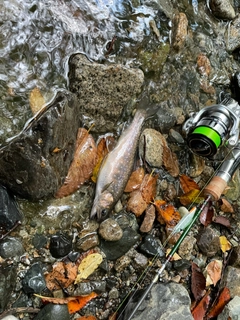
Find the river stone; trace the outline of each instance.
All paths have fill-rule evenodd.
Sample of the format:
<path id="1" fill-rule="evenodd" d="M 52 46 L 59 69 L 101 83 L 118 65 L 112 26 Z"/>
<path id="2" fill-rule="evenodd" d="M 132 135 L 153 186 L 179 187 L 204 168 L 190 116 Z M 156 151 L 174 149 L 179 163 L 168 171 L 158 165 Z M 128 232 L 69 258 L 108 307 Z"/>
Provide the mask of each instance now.
<path id="1" fill-rule="evenodd" d="M 240 47 L 240 16 L 237 16 L 232 22 L 229 27 L 230 28 L 227 28 L 225 36 L 226 38 L 226 42 L 227 50 L 231 52 Z"/>
<path id="2" fill-rule="evenodd" d="M 40 263 L 34 263 L 27 272 L 22 282 L 24 292 L 28 294 L 30 293 L 34 293 L 41 294 L 42 291 L 46 288 L 46 284 L 44 276 L 42 267 Z"/>
<path id="3" fill-rule="evenodd" d="M 236 320 L 240 320 L 240 298 L 239 296 L 235 296 L 224 308 L 221 314 L 219 315 L 217 319 L 220 320 L 232 319 Z"/>
<path id="4" fill-rule="evenodd" d="M 150 298 L 143 301 L 138 310 L 132 319 L 135 320 L 142 320 L 149 319 L 164 320 L 168 319 L 175 320 L 193 320 L 190 309 L 190 303 L 191 303 L 189 295 L 186 289 L 180 284 L 175 283 L 171 283 L 165 284 L 159 283 L 153 286 L 150 294 Z M 124 314 L 123 320 L 128 320 L 131 313 L 137 301 L 140 297 L 134 296 L 138 299 L 130 301 Z"/>
<path id="5" fill-rule="evenodd" d="M 2 256 L 4 258 L 10 258 L 19 257 L 24 254 L 25 251 L 22 244 L 20 240 L 14 237 L 12 237 L 8 236 L 8 237 L 1 241 L 0 244 L 0 256 Z"/>
<path id="6" fill-rule="evenodd" d="M 13 266 L 3 267 L 3 265 L 0 269 L 0 313 L 2 313 L 5 309 L 5 308 L 8 303 L 13 290 L 16 283 L 16 279 L 17 273 L 16 268 Z"/>
<path id="7" fill-rule="evenodd" d="M 186 15 L 182 12 L 175 14 L 173 19 L 172 36 L 172 47 L 177 51 L 181 50 L 184 46 L 188 31 L 188 20 Z"/>
<path id="8" fill-rule="evenodd" d="M 213 229 L 209 227 L 208 227 L 204 229 L 199 233 L 197 244 L 200 250 L 208 257 L 213 257 L 220 249 L 220 245 L 219 234 Z"/>
<path id="9" fill-rule="evenodd" d="M 4 320 L 19 320 L 19 318 L 16 318 L 16 317 L 12 315 L 9 315 L 1 319 Z"/>
<path id="10" fill-rule="evenodd" d="M 116 64 L 107 65 L 89 61 L 85 55 L 78 54 L 71 57 L 69 61 L 69 84 L 70 91 L 75 92 L 78 98 L 79 107 L 85 118 L 85 125 L 90 126 L 94 121 L 94 126 L 91 130 L 100 133 L 111 132 L 115 130 L 118 121 L 122 113 L 124 107 L 129 103 L 141 92 L 141 88 L 144 80 L 144 73 L 139 69 L 132 69 Z"/>
<path id="11" fill-rule="evenodd" d="M 34 200 L 46 197 L 53 196 L 63 183 L 68 172 L 69 167 L 73 158 L 78 127 L 80 126 L 80 116 L 76 96 L 66 91 L 63 91 L 58 93 L 53 101 L 29 121 L 21 133 L 13 138 L 4 146 L 0 150 L 0 182 L 12 191 L 20 196 Z"/>
<path id="12" fill-rule="evenodd" d="M 41 309 L 37 316 L 33 319 L 36 320 L 70 320 L 70 316 L 69 314 L 67 305 L 48 304 L 42 309 Z"/>
<path id="13" fill-rule="evenodd" d="M 214 16 L 218 18 L 226 20 L 230 20 L 234 19 L 236 15 L 235 12 L 235 11 L 231 3 L 231 1 L 227 0 L 210 0 L 209 3 L 211 9 Z"/>
<path id="14" fill-rule="evenodd" d="M 102 238 L 108 241 L 116 241 L 121 239 L 123 235 L 123 232 L 117 221 L 111 218 L 109 218 L 105 220 L 100 224 L 99 231 L 98 231 Z"/>
<path id="15" fill-rule="evenodd" d="M 223 279 L 221 287 L 227 287 L 230 291 L 230 295 L 232 299 L 235 296 L 240 296 L 240 285 L 239 287 L 240 279 L 240 269 L 231 266 L 227 266 L 223 276 Z"/>

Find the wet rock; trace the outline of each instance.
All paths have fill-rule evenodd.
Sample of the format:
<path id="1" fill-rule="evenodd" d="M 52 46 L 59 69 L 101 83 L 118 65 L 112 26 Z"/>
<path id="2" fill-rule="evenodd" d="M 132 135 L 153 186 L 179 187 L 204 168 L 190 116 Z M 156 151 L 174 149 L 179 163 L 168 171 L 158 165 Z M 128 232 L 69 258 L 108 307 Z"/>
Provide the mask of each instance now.
<path id="1" fill-rule="evenodd" d="M 128 214 L 124 213 L 121 213 L 115 216 L 114 217 L 114 218 L 118 223 L 121 228 L 124 229 L 129 227 L 136 231 L 138 231 L 139 228 L 137 220 L 135 214 L 129 213 Z"/>
<path id="2" fill-rule="evenodd" d="M 91 126 L 92 122 L 95 124 L 93 130 L 97 132 L 103 132 L 114 131 L 117 123 L 117 121 L 122 113 L 124 106 L 140 93 L 144 78 L 143 72 L 139 69 L 130 69 L 123 66 L 114 64 L 108 65 L 91 62 L 84 55 L 78 54 L 70 58 L 69 65 L 69 74 L 70 90 L 75 93 L 76 93 L 79 101 L 79 107 L 82 113 L 86 116 L 84 125 Z"/>
<path id="3" fill-rule="evenodd" d="M 24 254 L 25 251 L 23 247 L 22 242 L 18 239 L 14 237 L 9 237 L 8 235 L 8 237 L 1 241 L 0 244 L 0 256 L 2 256 L 4 258 L 10 258 L 19 257 Z"/>
<path id="4" fill-rule="evenodd" d="M 34 263 L 26 273 L 22 282 L 24 292 L 28 294 L 31 293 L 35 293 L 39 294 L 46 288 L 46 284 L 45 280 L 41 263 Z"/>
<path id="5" fill-rule="evenodd" d="M 173 142 L 183 145 L 185 144 L 185 141 L 180 133 L 173 129 L 170 129 L 169 134 L 169 139 Z"/>
<path id="6" fill-rule="evenodd" d="M 200 176 L 203 171 L 205 167 L 205 160 L 203 158 L 199 157 L 196 155 L 192 153 L 190 155 L 190 168 L 189 173 L 190 177 L 194 178 Z"/>
<path id="7" fill-rule="evenodd" d="M 63 183 L 68 172 L 69 167 L 72 160 L 75 148 L 75 142 L 80 121 L 81 115 L 79 111 L 76 96 L 65 91 L 58 93 L 55 99 L 41 112 L 27 123 L 21 133 L 12 139 L 4 146 L 0 150 L 0 182 L 7 187 L 13 192 L 23 197 L 35 200 L 45 197 L 53 196 Z M 57 149 L 60 152 L 53 152 Z"/>
<path id="8" fill-rule="evenodd" d="M 38 248 L 38 250 L 42 248 L 46 245 L 48 240 L 46 236 L 42 234 L 37 234 L 39 233 L 35 234 L 32 240 L 32 243 L 37 250 Z"/>
<path id="9" fill-rule="evenodd" d="M 86 235 L 82 237 L 77 241 L 76 248 L 80 250 L 86 251 L 99 245 L 100 242 L 99 237 L 96 231 L 93 231 L 93 232 Z"/>
<path id="10" fill-rule="evenodd" d="M 201 53 L 200 53 L 197 58 L 197 68 L 200 75 L 208 77 L 211 71 L 211 65 L 209 60 L 205 54 Z"/>
<path id="11" fill-rule="evenodd" d="M 136 253 L 135 257 L 134 255 L 133 264 L 135 269 L 144 269 L 148 264 L 148 260 L 144 255 L 140 253 Z"/>
<path id="12" fill-rule="evenodd" d="M 150 294 L 150 298 L 143 301 L 135 315 L 132 319 L 134 320 L 157 319 L 185 320 L 193 320 L 190 309 L 190 299 L 189 295 L 187 291 L 182 285 L 175 283 L 170 283 L 166 284 L 158 283 L 152 289 Z M 127 320 L 131 313 L 136 302 L 135 300 L 130 302 L 124 314 L 123 320 Z"/>
<path id="13" fill-rule="evenodd" d="M 78 284 L 76 289 L 74 291 L 73 296 L 76 296 L 87 295 L 94 291 L 95 292 L 99 294 L 105 292 L 106 292 L 106 286 L 107 286 L 105 281 L 91 281 L 87 282 L 82 282 Z"/>
<path id="14" fill-rule="evenodd" d="M 217 319 L 219 320 L 234 319 L 239 320 L 240 318 L 240 298 L 239 296 L 235 296 L 224 308 L 220 315 L 219 315 Z"/>
<path id="15" fill-rule="evenodd" d="M 181 244 L 179 248 L 178 253 L 182 258 L 189 260 L 191 259 L 193 249 L 196 242 L 196 239 L 192 236 L 186 236 L 182 243 Z"/>
<path id="16" fill-rule="evenodd" d="M 181 260 L 177 260 L 173 261 L 173 268 L 178 271 L 183 271 L 181 270 L 189 269 L 191 266 L 191 262 L 189 260 L 185 259 L 179 259 Z"/>
<path id="17" fill-rule="evenodd" d="M 146 209 L 144 219 L 141 225 L 140 230 L 141 232 L 145 233 L 150 232 L 153 227 L 153 224 L 155 220 L 156 215 L 155 212 L 155 207 L 152 205 L 151 205 Z"/>
<path id="18" fill-rule="evenodd" d="M 1 319 L 4 320 L 17 320 L 20 318 L 16 318 L 16 317 L 12 315 L 9 315 Z"/>
<path id="19" fill-rule="evenodd" d="M 111 218 L 109 218 L 105 220 L 100 224 L 99 231 L 98 231 L 102 238 L 107 241 L 117 241 L 121 239 L 123 235 L 123 232 L 117 221 Z"/>
<path id="20" fill-rule="evenodd" d="M 108 241 L 102 240 L 100 244 L 100 247 L 106 256 L 107 260 L 115 260 L 122 256 L 140 239 L 140 235 L 135 231 L 131 228 L 127 228 L 123 230 L 123 235 L 121 239 L 117 241 Z"/>
<path id="21" fill-rule="evenodd" d="M 172 47 L 177 51 L 181 50 L 184 46 L 188 31 L 187 32 L 188 26 L 188 20 L 185 14 L 185 13 L 176 13 L 173 19 L 172 36 Z"/>
<path id="22" fill-rule="evenodd" d="M 220 243 L 219 236 L 215 230 L 209 227 L 207 227 L 201 232 L 198 238 L 197 244 L 200 250 L 208 257 L 213 257 L 220 249 Z"/>
<path id="23" fill-rule="evenodd" d="M 7 305 L 12 294 L 12 292 L 16 283 L 16 279 L 17 273 L 16 268 L 12 266 L 5 267 L 1 266 L 0 271 L 0 313 L 2 313 L 5 309 Z"/>
<path id="24" fill-rule="evenodd" d="M 125 255 L 121 256 L 123 257 L 118 258 L 115 262 L 114 267 L 117 272 L 122 272 L 131 262 L 131 258 L 129 256 Z"/>
<path id="25" fill-rule="evenodd" d="M 240 247 L 239 245 L 236 247 L 234 247 L 230 254 L 229 263 L 231 266 L 238 267 L 239 269 L 240 265 Z"/>
<path id="26" fill-rule="evenodd" d="M 156 239 L 156 238 L 151 235 L 148 235 L 144 237 L 139 247 L 139 248 L 143 254 L 145 254 L 148 256 L 152 256 L 159 255 L 160 257 L 164 257 L 165 255 L 164 249 L 163 249 L 161 245 Z"/>
<path id="27" fill-rule="evenodd" d="M 67 305 L 48 304 L 41 310 L 40 311 L 34 319 L 37 320 L 70 320 L 70 316 L 69 314 Z"/>
<path id="28" fill-rule="evenodd" d="M 223 278 L 222 287 L 227 287 L 230 291 L 230 295 L 232 299 L 235 296 L 240 296 L 240 285 L 239 287 L 240 279 L 240 269 L 231 266 L 227 266 L 226 270 L 225 270 Z"/>
<path id="29" fill-rule="evenodd" d="M 0 186 L 0 228 L 7 230 L 7 231 L 13 227 L 17 221 L 22 221 L 22 215 L 19 210 L 15 201 L 14 197 L 8 192 L 6 188 Z"/>
<path id="30" fill-rule="evenodd" d="M 227 49 L 228 50 L 231 52 L 235 50 L 240 47 L 240 18 L 239 16 L 235 18 L 230 25 L 228 30 L 226 32 L 226 36 L 225 34 L 226 39 L 226 43 Z"/>
<path id="31" fill-rule="evenodd" d="M 117 288 L 112 288 L 109 292 L 109 299 L 117 299 L 119 296 L 119 290 L 118 292 Z"/>
<path id="32" fill-rule="evenodd" d="M 214 16 L 220 19 L 229 20 L 231 20 L 235 18 L 236 14 L 234 9 L 230 0 L 210 0 L 209 3 L 211 9 Z"/>
<path id="33" fill-rule="evenodd" d="M 72 240 L 68 235 L 63 233 L 59 233 L 52 236 L 50 240 L 50 244 L 49 248 L 51 255 L 55 258 L 60 258 L 66 256 L 72 249 Z"/>
<path id="34" fill-rule="evenodd" d="M 175 114 L 172 109 L 170 109 L 168 105 L 164 100 L 159 106 L 158 111 L 156 114 L 155 121 L 157 124 L 156 128 L 164 134 L 168 134 L 169 130 L 174 126 L 177 121 L 177 118 Z"/>

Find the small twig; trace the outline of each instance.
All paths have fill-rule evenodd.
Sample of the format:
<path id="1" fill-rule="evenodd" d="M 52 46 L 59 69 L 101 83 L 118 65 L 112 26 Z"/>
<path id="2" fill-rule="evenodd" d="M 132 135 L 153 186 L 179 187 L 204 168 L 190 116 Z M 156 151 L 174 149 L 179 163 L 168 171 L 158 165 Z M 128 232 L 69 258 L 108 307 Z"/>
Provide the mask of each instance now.
<path id="1" fill-rule="evenodd" d="M 18 308 L 14 308 L 4 311 L 0 316 L 0 320 L 5 318 L 6 316 L 19 313 L 37 313 L 41 310 L 37 308 L 27 307 L 20 307 Z"/>
<path id="2" fill-rule="evenodd" d="M 111 41 L 107 44 L 107 52 L 105 53 L 105 57 L 108 57 L 111 52 L 114 51 L 114 44 L 117 39 L 117 36 L 114 36 Z"/>
<path id="3" fill-rule="evenodd" d="M 8 235 L 20 225 L 21 225 L 21 221 L 18 220 L 10 230 L 4 234 L 0 236 L 0 241 L 7 237 Z"/>

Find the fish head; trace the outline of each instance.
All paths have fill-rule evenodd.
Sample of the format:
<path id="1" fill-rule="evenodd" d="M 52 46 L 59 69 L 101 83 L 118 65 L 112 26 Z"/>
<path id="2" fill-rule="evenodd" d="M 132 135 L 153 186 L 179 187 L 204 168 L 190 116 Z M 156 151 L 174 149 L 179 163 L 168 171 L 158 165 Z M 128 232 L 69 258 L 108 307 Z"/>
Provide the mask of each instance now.
<path id="1" fill-rule="evenodd" d="M 114 199 L 112 194 L 109 191 L 105 190 L 100 195 L 95 198 L 90 215 L 90 219 L 95 219 L 95 218 L 99 221 L 106 219 L 110 212 L 113 204 L 114 203 Z"/>

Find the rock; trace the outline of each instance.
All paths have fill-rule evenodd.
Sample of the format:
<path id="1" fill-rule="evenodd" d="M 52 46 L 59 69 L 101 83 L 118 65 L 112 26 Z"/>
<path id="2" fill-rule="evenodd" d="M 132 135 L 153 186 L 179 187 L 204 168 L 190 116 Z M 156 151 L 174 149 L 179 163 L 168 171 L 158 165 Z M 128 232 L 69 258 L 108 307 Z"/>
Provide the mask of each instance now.
<path id="1" fill-rule="evenodd" d="M 142 254 L 137 252 L 135 256 L 134 257 L 133 261 L 133 265 L 136 270 L 138 269 L 142 270 L 141 269 L 147 268 L 146 267 L 148 264 L 148 259 Z"/>
<path id="2" fill-rule="evenodd" d="M 70 316 L 69 314 L 67 305 L 63 305 L 51 304 L 52 303 L 48 304 L 42 309 L 40 311 L 34 319 L 35 320 L 70 320 Z"/>
<path id="3" fill-rule="evenodd" d="M 16 317 L 12 315 L 9 315 L 1 319 L 4 320 L 19 320 L 19 318 L 16 318 Z"/>
<path id="4" fill-rule="evenodd" d="M 112 288 L 109 292 L 109 299 L 115 299 L 119 298 L 119 290 L 118 292 L 117 288 Z"/>
<path id="5" fill-rule="evenodd" d="M 226 36 L 226 42 L 227 50 L 231 52 L 235 50 L 240 47 L 240 16 L 237 16 L 232 22 L 226 32 L 225 38 Z"/>
<path id="6" fill-rule="evenodd" d="M 230 20 L 234 19 L 236 15 L 235 11 L 232 5 L 230 0 L 210 0 L 209 3 L 209 5 L 215 17 L 220 18 L 218 19 Z"/>
<path id="7" fill-rule="evenodd" d="M 17 221 L 22 221 L 22 215 L 19 210 L 15 201 L 14 197 L 8 192 L 6 188 L 0 186 L 0 228 L 4 230 L 4 229 L 8 231 L 9 230 L 14 226 Z"/>
<path id="8" fill-rule="evenodd" d="M 181 145 L 184 145 L 185 143 L 185 141 L 180 133 L 173 129 L 170 129 L 169 134 L 169 139 L 173 142 L 177 143 Z"/>
<path id="9" fill-rule="evenodd" d="M 33 238 L 32 241 L 33 246 L 37 249 L 38 249 L 38 250 L 42 248 L 46 245 L 48 240 L 46 236 L 45 235 L 36 233 Z"/>
<path id="10" fill-rule="evenodd" d="M 0 256 L 2 256 L 4 258 L 10 258 L 19 257 L 25 253 L 25 251 L 22 244 L 20 240 L 16 238 L 8 236 L 8 237 L 1 241 L 0 244 Z"/>
<path id="11" fill-rule="evenodd" d="M 0 271 L 0 313 L 2 313 L 7 305 L 11 296 L 16 283 L 16 279 L 17 273 L 16 268 L 12 266 L 5 267 L 1 266 Z"/>
<path id="12" fill-rule="evenodd" d="M 45 280 L 41 263 L 34 263 L 30 268 L 25 275 L 23 280 L 22 281 L 23 289 L 26 294 L 33 293 L 41 294 L 42 291 L 46 288 L 46 284 Z"/>
<path id="13" fill-rule="evenodd" d="M 111 218 L 109 218 L 105 220 L 100 224 L 99 231 L 98 231 L 102 238 L 107 241 L 117 241 L 121 239 L 123 235 L 123 232 L 117 221 Z"/>
<path id="14" fill-rule="evenodd" d="M 144 237 L 139 247 L 139 248 L 143 254 L 145 254 L 148 256 L 153 256 L 159 255 L 159 257 L 164 257 L 165 255 L 165 254 L 164 250 L 159 242 L 151 235 L 148 235 Z"/>
<path id="15" fill-rule="evenodd" d="M 106 259 L 111 260 L 115 260 L 122 256 L 140 239 L 140 235 L 135 231 L 131 228 L 129 227 L 123 230 L 123 235 L 121 239 L 117 241 L 108 241 L 102 240 L 100 244 L 100 247 L 106 256 Z"/>
<path id="16" fill-rule="evenodd" d="M 193 320 L 190 309 L 190 299 L 189 295 L 187 291 L 182 285 L 175 283 L 171 283 L 165 284 L 159 283 L 154 285 L 152 289 L 150 294 L 150 298 L 143 301 L 135 315 L 132 319 L 135 320 L 156 319 L 163 320 L 167 319 L 176 320 Z M 137 301 L 135 301 L 136 297 L 138 300 L 140 297 L 135 296 L 135 299 L 128 304 L 127 308 L 124 314 L 123 320 L 128 320 L 129 317 Z"/>
<path id="17" fill-rule="evenodd" d="M 94 291 L 95 292 L 99 294 L 105 292 L 106 292 L 106 282 L 104 281 L 89 281 L 87 282 L 82 282 L 78 283 L 77 287 L 74 291 L 73 296 L 78 296 L 87 295 Z"/>
<path id="18" fill-rule="evenodd" d="M 221 320 L 232 319 L 240 320 L 240 298 L 239 296 L 235 296 L 224 308 L 220 315 L 218 316 L 217 320 Z"/>
<path id="19" fill-rule="evenodd" d="M 54 235 L 53 235 L 50 240 L 50 244 L 49 248 L 51 255 L 55 258 L 60 258 L 66 256 L 72 249 L 72 240 L 67 234 L 59 233 Z"/>
<path id="20" fill-rule="evenodd" d="M 181 50 L 184 46 L 186 38 L 188 33 L 187 28 L 188 30 L 188 20 L 185 14 L 181 12 L 174 15 L 173 21 L 172 34 L 172 47 L 177 51 Z"/>
<path id="21" fill-rule="evenodd" d="M 182 242 L 178 250 L 178 254 L 182 257 L 181 258 L 189 260 L 191 259 L 193 249 L 196 242 L 196 239 L 192 236 L 186 236 L 184 240 Z"/>
<path id="22" fill-rule="evenodd" d="M 144 80 L 144 73 L 139 69 L 133 69 L 127 68 L 121 65 L 113 64 L 107 65 L 89 61 L 85 55 L 78 54 L 71 57 L 69 61 L 69 73 L 70 91 L 76 93 L 79 101 L 79 107 L 81 111 L 85 116 L 85 125 L 90 127 L 93 121 L 95 125 L 92 130 L 99 133 L 102 132 L 114 131 L 118 120 L 125 106 L 137 95 L 141 92 L 141 87 Z"/>
<path id="23" fill-rule="evenodd" d="M 197 58 L 197 68 L 200 75 L 208 77 L 210 74 L 211 70 L 211 66 L 210 62 L 208 58 L 205 54 L 201 53 L 200 53 Z"/>
<path id="24" fill-rule="evenodd" d="M 178 271 L 183 271 L 181 270 L 189 269 L 191 266 L 191 262 L 189 260 L 185 259 L 179 259 L 181 260 L 177 260 L 173 261 L 173 268 Z"/>
<path id="25" fill-rule="evenodd" d="M 207 227 L 200 232 L 197 242 L 197 244 L 200 250 L 208 257 L 213 257 L 220 249 L 220 243 L 219 236 L 215 230 L 209 227 Z"/>
<path id="26" fill-rule="evenodd" d="M 230 254 L 229 263 L 229 265 L 240 268 L 240 247 L 239 245 L 236 247 L 234 247 Z"/>
<path id="27" fill-rule="evenodd" d="M 129 257 L 130 256 L 124 255 L 122 256 L 115 261 L 114 267 L 117 272 L 122 272 L 131 262 L 131 258 Z"/>
<path id="28" fill-rule="evenodd" d="M 224 273 L 223 280 L 221 287 L 227 287 L 230 291 L 230 295 L 232 299 L 235 296 L 240 296 L 240 285 L 239 287 L 240 279 L 240 269 L 228 265 Z"/>
<path id="29" fill-rule="evenodd" d="M 76 248 L 80 250 L 86 251 L 99 245 L 100 242 L 99 237 L 96 231 L 92 231 L 94 232 L 88 234 L 81 238 L 77 241 Z"/>
<path id="30" fill-rule="evenodd" d="M 35 200 L 40 198 L 53 196 L 63 183 L 67 174 L 75 149 L 75 142 L 78 128 L 80 124 L 81 115 L 79 111 L 76 96 L 66 91 L 63 91 L 58 93 L 53 101 L 36 116 L 29 121 L 21 133 L 13 138 L 4 146 L 0 150 L 0 182 L 7 187 L 13 192 L 23 197 Z M 55 152 L 57 147 L 59 151 Z M 76 114 L 80 115 L 77 118 Z"/>
<path id="31" fill-rule="evenodd" d="M 141 225 L 140 230 L 141 232 L 146 233 L 151 231 L 153 227 L 153 224 L 155 220 L 156 215 L 155 212 L 155 207 L 152 205 L 151 205 L 146 209 L 144 219 Z"/>

